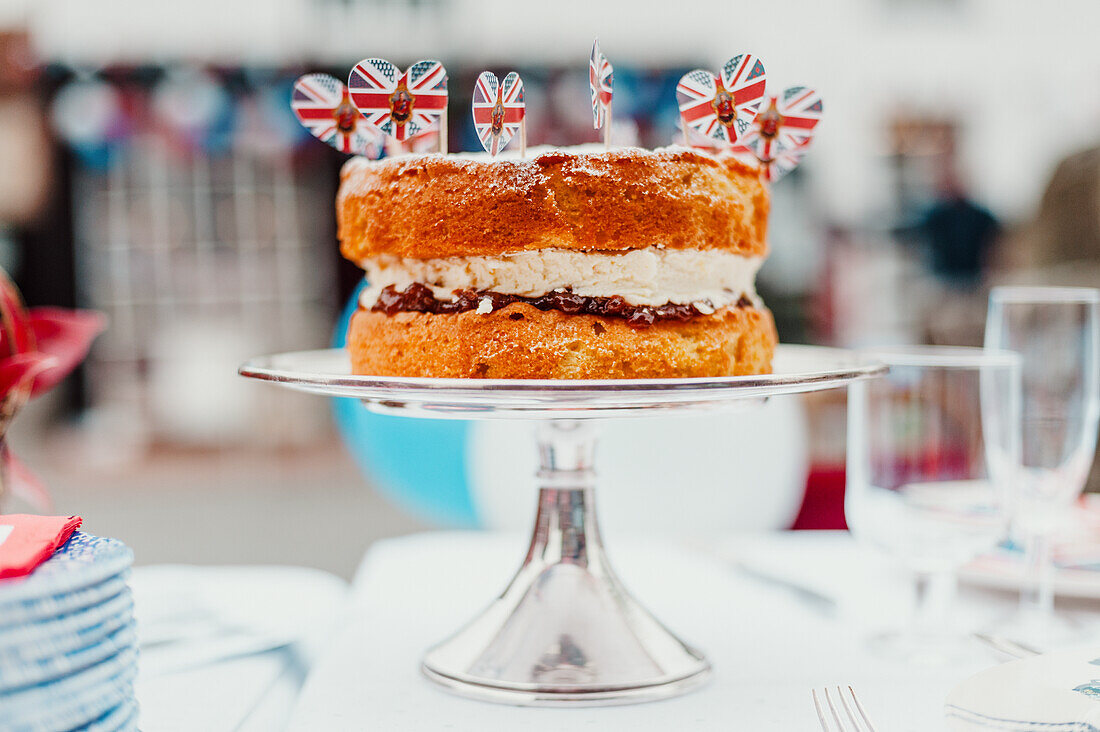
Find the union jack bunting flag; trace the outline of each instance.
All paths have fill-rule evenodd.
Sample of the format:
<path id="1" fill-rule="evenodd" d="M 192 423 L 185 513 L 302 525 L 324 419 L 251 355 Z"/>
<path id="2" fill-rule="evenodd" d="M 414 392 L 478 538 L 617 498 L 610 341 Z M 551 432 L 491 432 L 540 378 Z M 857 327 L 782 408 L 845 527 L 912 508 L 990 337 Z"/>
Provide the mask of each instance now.
<path id="1" fill-rule="evenodd" d="M 607 110 L 611 104 L 613 92 L 613 67 L 599 49 L 598 38 L 594 43 L 590 63 L 590 73 L 589 78 L 593 112 L 594 128 L 599 129 L 603 127 Z"/>
<path id="2" fill-rule="evenodd" d="M 391 63 L 382 59 L 368 58 L 358 63 L 350 73 L 348 84 L 352 101 L 369 123 L 395 139 L 402 142 L 437 125 L 447 109 L 447 72 L 440 62 L 432 60 L 419 60 L 403 72 Z"/>
<path id="3" fill-rule="evenodd" d="M 342 152 L 376 158 L 380 156 L 383 147 L 381 134 L 367 122 L 350 101 L 348 88 L 339 80 L 327 74 L 310 74 L 299 77 L 294 84 L 291 101 L 292 110 L 302 125 L 316 137 Z"/>
<path id="4" fill-rule="evenodd" d="M 811 89 L 804 87 L 790 87 L 778 95 L 770 95 L 764 110 L 759 113 L 739 143 L 749 148 L 759 160 L 766 163 L 774 158 L 782 151 L 807 147 L 812 140 L 813 132 L 823 113 L 823 102 L 821 96 Z"/>
<path id="5" fill-rule="evenodd" d="M 721 79 L 702 69 L 693 70 L 682 77 L 677 87 L 677 99 L 684 124 L 709 137 L 732 145 L 746 132 L 756 115 L 764 95 L 766 75 L 762 61 L 750 54 L 742 54 L 731 59 L 722 67 Z"/>
<path id="6" fill-rule="evenodd" d="M 501 84 L 492 72 L 486 71 L 481 73 L 476 83 L 473 95 L 472 112 L 476 132 L 485 150 L 491 155 L 495 155 L 504 148 L 519 130 L 525 114 L 524 95 L 522 80 L 516 72 L 509 73 Z"/>

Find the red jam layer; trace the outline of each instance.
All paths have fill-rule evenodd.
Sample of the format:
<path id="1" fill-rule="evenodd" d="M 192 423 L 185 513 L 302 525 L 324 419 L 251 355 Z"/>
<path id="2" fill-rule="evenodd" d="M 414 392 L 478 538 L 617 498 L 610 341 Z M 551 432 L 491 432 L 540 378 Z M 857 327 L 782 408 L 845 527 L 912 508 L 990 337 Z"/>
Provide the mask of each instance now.
<path id="1" fill-rule="evenodd" d="M 437 300 L 430 288 L 422 283 L 413 283 L 400 293 L 392 284 L 383 289 L 372 309 L 390 315 L 400 312 L 417 312 L 435 314 L 457 313 L 476 309 L 483 298 L 489 298 L 495 311 L 517 302 L 526 303 L 543 311 L 558 310 L 568 314 L 585 314 L 624 318 L 632 327 L 646 327 L 663 320 L 685 321 L 705 314 L 694 306 L 670 303 L 660 306 L 630 305 L 621 296 L 605 297 L 582 296 L 569 291 L 553 292 L 537 297 L 527 297 L 488 291 L 456 290 L 454 301 Z M 740 308 L 751 307 L 754 303 L 743 295 L 735 305 Z"/>

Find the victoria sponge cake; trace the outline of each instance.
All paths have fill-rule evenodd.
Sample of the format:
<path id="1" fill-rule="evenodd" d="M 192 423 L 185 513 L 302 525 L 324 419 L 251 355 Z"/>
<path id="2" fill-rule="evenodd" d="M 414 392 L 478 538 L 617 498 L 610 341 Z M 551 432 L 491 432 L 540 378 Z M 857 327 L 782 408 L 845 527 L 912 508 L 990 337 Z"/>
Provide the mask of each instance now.
<path id="1" fill-rule="evenodd" d="M 364 268 L 367 281 L 347 337 L 354 373 L 387 376 L 553 379 L 659 378 L 769 373 L 776 340 L 773 318 L 755 293 L 754 278 L 767 253 L 766 233 L 769 198 L 758 167 L 686 148 L 604 150 L 594 147 L 533 150 L 529 159 L 463 155 L 408 155 L 377 161 L 355 158 L 344 165 L 337 201 L 338 231 L 343 255 Z"/>

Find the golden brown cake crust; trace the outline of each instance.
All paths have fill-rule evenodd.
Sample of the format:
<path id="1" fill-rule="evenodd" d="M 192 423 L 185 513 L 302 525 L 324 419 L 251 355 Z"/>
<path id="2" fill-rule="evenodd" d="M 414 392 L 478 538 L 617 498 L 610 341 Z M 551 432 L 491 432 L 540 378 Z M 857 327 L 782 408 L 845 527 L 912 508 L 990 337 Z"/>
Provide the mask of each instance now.
<path id="1" fill-rule="evenodd" d="M 526 249 L 555 248 L 590 251 L 614 251 L 659 246 L 675 249 L 720 249 L 752 256 L 766 255 L 766 228 L 769 200 L 759 169 L 730 158 L 719 159 L 685 149 L 651 151 L 629 148 L 598 153 L 549 152 L 528 160 L 485 161 L 435 155 L 401 157 L 375 162 L 356 157 L 344 165 L 337 201 L 338 231 L 343 255 L 354 262 L 383 253 L 422 259 L 465 256 L 494 256 Z"/>
<path id="2" fill-rule="evenodd" d="M 622 319 L 539 310 L 525 303 L 516 303 L 484 316 L 473 311 L 441 315 L 406 312 L 390 315 L 361 309 L 353 316 L 347 338 L 354 373 L 382 376 L 461 378 L 587 379 L 705 377 L 769 373 L 777 336 L 770 311 L 762 308 L 728 308 L 684 322 L 664 320 L 643 329 L 631 328 Z"/>

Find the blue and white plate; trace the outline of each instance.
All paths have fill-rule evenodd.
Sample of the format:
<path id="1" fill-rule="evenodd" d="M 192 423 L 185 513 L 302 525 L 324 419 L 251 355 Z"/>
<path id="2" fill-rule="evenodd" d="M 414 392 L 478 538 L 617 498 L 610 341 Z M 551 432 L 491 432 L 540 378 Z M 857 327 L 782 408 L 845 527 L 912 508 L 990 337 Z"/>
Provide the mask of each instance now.
<path id="1" fill-rule="evenodd" d="M 945 711 L 950 729 L 956 732 L 976 732 L 980 730 L 1008 730 L 1022 732 L 1100 732 L 1100 648 L 1093 648 L 1051 653 L 1001 664 L 974 675 L 953 689 L 945 700 Z"/>
<path id="2" fill-rule="evenodd" d="M 91 722 L 83 728 L 83 732 L 116 732 L 124 728 L 128 724 L 136 722 L 138 711 L 138 706 L 135 700 L 130 699 L 105 712 L 101 717 Z"/>
<path id="3" fill-rule="evenodd" d="M 135 711 L 128 720 L 111 732 L 141 732 L 138 723 L 139 716 L 137 711 Z"/>
<path id="4" fill-rule="evenodd" d="M 4 695 L 4 729 L 65 730 L 77 728 L 99 719 L 110 710 L 133 699 L 133 682 L 137 672 L 137 650 L 128 649 L 100 663 L 57 681 L 34 686 Z"/>
<path id="5" fill-rule="evenodd" d="M 53 651 L 57 644 L 73 636 L 84 638 L 86 646 L 88 641 L 101 639 L 105 634 L 95 632 L 115 620 L 127 621 L 133 615 L 133 602 L 131 592 L 128 588 L 124 588 L 119 594 L 100 604 L 51 619 L 14 626 L 0 627 L 0 659 L 4 658 L 9 652 L 30 646 L 41 646 Z"/>
<path id="6" fill-rule="evenodd" d="M 99 604 L 119 594 L 126 585 L 129 578 L 129 569 L 95 584 L 66 593 L 13 603 L 3 603 L 4 592 L 0 588 L 0 629 L 10 626 L 50 619 Z"/>
<path id="7" fill-rule="evenodd" d="M 0 580 L 0 617 L 8 606 L 47 597 L 61 595 L 96 584 L 124 571 L 133 563 L 133 552 L 122 542 L 112 538 L 100 537 L 77 531 L 48 559 L 26 577 Z"/>
<path id="8" fill-rule="evenodd" d="M 86 635 L 74 635 L 56 639 L 50 639 L 41 643 L 22 646 L 0 653 L 0 666 L 31 665 L 46 662 L 56 656 L 77 652 L 84 648 L 98 643 L 121 628 L 134 626 L 134 619 L 119 617 L 97 627 Z"/>
<path id="9" fill-rule="evenodd" d="M 82 730 L 85 732 L 121 732 L 125 730 L 136 729 L 139 710 L 137 702 L 132 698 L 105 713 Z"/>
<path id="10" fill-rule="evenodd" d="M 134 623 L 130 622 L 109 634 L 101 640 L 70 652 L 19 663 L 0 664 L 0 694 L 37 684 L 41 684 L 60 679 L 113 657 L 128 649 L 137 649 L 137 635 Z"/>

